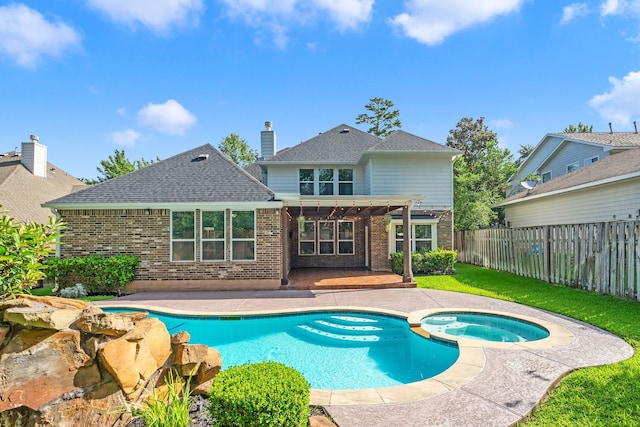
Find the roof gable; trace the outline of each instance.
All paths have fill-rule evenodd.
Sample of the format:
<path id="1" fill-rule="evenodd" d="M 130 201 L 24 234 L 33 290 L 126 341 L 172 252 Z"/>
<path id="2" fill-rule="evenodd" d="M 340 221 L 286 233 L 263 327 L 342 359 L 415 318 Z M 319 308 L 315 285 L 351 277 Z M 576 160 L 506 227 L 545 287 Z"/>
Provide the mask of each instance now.
<path id="1" fill-rule="evenodd" d="M 438 152 L 454 154 L 460 153 L 460 151 L 452 148 L 412 134 L 401 130 L 396 130 L 372 147 L 366 150 L 371 153 L 376 152 Z"/>
<path id="2" fill-rule="evenodd" d="M 204 145 L 107 181 L 99 183 L 82 191 L 48 202 L 47 205 L 56 206 L 66 204 L 163 203 L 243 202 L 270 201 L 274 193 L 208 143 Z"/>

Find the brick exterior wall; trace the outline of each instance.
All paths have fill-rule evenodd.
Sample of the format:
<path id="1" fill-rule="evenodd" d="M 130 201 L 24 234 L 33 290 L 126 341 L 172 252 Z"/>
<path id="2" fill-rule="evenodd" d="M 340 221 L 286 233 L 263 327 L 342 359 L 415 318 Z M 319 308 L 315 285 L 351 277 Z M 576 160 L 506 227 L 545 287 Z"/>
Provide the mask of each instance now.
<path id="1" fill-rule="evenodd" d="M 440 217 L 437 227 L 437 241 L 438 247 L 443 249 L 452 250 L 453 248 L 453 211 L 436 211 L 435 214 Z"/>
<path id="2" fill-rule="evenodd" d="M 226 210 L 226 260 L 222 262 L 170 262 L 170 225 L 171 211 L 167 209 L 152 209 L 148 214 L 146 209 L 92 210 L 62 210 L 58 212 L 66 224 L 61 240 L 60 253 L 62 257 L 75 257 L 93 254 L 108 255 L 125 254 L 139 257 L 139 265 L 136 274 L 136 280 L 132 286 L 133 290 L 225 289 L 252 289 L 279 288 L 282 276 L 281 216 L 278 209 L 256 209 L 256 261 L 231 262 L 230 249 L 230 210 Z M 196 260 L 200 260 L 200 211 L 196 210 Z"/>

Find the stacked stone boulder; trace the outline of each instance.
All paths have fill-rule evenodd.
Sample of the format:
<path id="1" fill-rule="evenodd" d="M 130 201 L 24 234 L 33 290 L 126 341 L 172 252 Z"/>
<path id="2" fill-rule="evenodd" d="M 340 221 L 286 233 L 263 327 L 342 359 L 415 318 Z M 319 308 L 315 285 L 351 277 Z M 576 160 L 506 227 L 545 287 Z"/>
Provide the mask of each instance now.
<path id="1" fill-rule="evenodd" d="M 221 366 L 221 355 L 215 350 L 202 345 L 189 344 L 189 335 L 183 331 L 171 337 L 163 323 L 140 312 L 128 313 L 105 313 L 100 309 L 80 301 L 51 297 L 39 297 L 22 295 L 17 298 L 0 301 L 0 421 L 1 426 L 74 426 L 94 425 L 105 426 L 125 426 L 131 421 L 131 409 L 153 395 L 156 384 L 160 387 L 171 370 L 189 378 L 193 393 L 206 394 Z"/>

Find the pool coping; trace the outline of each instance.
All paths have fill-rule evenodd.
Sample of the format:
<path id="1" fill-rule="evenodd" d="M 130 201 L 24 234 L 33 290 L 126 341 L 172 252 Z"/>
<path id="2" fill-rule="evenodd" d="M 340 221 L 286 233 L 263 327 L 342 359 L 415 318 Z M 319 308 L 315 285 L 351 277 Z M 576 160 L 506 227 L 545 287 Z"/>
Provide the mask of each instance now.
<path id="1" fill-rule="evenodd" d="M 517 351 L 550 348 L 569 344 L 575 340 L 575 335 L 567 329 L 555 323 L 530 316 L 503 311 L 473 308 L 443 307 L 405 312 L 387 309 L 357 306 L 330 306 L 248 311 L 227 311 L 215 312 L 191 310 L 178 310 L 165 307 L 153 308 L 146 304 L 128 303 L 101 305 L 98 301 L 95 305 L 101 308 L 116 308 L 142 310 L 177 315 L 217 317 L 234 316 L 255 316 L 310 313 L 319 312 L 346 311 L 386 315 L 406 319 L 411 331 L 426 337 L 432 336 L 440 340 L 457 343 L 459 350 L 459 357 L 453 365 L 441 373 L 425 380 L 390 387 L 341 390 L 311 389 L 310 396 L 310 405 L 327 406 L 373 405 L 381 405 L 411 402 L 444 394 L 459 389 L 470 382 L 481 373 L 485 366 L 486 360 L 484 349 L 489 348 Z M 454 311 L 478 313 L 512 317 L 542 326 L 549 331 L 549 336 L 543 339 L 525 342 L 513 342 L 507 343 L 463 338 L 441 333 L 429 333 L 421 328 L 421 320 L 430 315 Z"/>

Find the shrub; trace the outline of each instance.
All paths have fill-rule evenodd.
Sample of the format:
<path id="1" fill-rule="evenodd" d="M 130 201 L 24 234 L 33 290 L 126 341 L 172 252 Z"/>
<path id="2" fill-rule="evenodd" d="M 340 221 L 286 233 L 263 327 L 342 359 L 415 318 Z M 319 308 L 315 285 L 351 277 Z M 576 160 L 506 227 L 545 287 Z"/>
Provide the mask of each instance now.
<path id="1" fill-rule="evenodd" d="M 75 286 L 71 287 L 64 288 L 60 290 L 59 295 L 64 298 L 74 298 L 74 299 L 87 297 L 87 293 L 84 287 L 81 283 L 77 283 Z"/>
<path id="2" fill-rule="evenodd" d="M 119 255 L 108 257 L 97 255 L 91 255 L 84 257 L 59 259 L 53 258 L 47 261 L 47 279 L 57 284 L 60 290 L 72 286 L 76 283 L 81 282 L 90 294 L 115 294 L 120 295 L 124 287 L 135 278 L 135 272 L 138 262 L 137 256 Z"/>
<path id="3" fill-rule="evenodd" d="M 63 225 L 60 220 L 55 220 L 51 216 L 47 225 L 34 222 L 23 224 L 15 222 L 12 218 L 3 214 L 0 218 L 0 296 L 3 300 L 7 297 L 11 297 L 28 290 L 45 276 L 43 259 L 54 252 L 56 240 L 60 235 Z"/>
<path id="4" fill-rule="evenodd" d="M 403 261 L 404 263 L 403 253 L 401 252 L 396 252 L 391 254 L 391 269 L 393 273 L 401 275 L 404 273 L 404 266 Z"/>
<path id="5" fill-rule="evenodd" d="M 189 427 L 190 402 L 188 393 L 190 380 L 190 377 L 184 385 L 180 376 L 172 371 L 171 370 L 165 379 L 166 393 L 160 394 L 156 388 L 153 394 L 143 405 L 143 409 L 136 413 L 145 423 L 146 427 Z"/>
<path id="6" fill-rule="evenodd" d="M 307 427 L 310 401 L 310 385 L 300 373 L 295 369 L 276 362 L 262 362 L 254 364 L 246 364 L 232 367 L 219 373 L 214 379 L 209 398 L 211 404 L 209 408 L 213 421 L 213 425 L 224 427 L 230 426 L 243 427 L 271 426 L 294 427 Z"/>
<path id="7" fill-rule="evenodd" d="M 413 252 L 412 255 L 412 273 L 415 274 L 423 272 L 425 272 L 425 257 L 423 253 L 417 252 Z"/>

